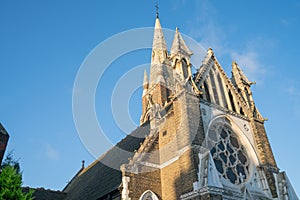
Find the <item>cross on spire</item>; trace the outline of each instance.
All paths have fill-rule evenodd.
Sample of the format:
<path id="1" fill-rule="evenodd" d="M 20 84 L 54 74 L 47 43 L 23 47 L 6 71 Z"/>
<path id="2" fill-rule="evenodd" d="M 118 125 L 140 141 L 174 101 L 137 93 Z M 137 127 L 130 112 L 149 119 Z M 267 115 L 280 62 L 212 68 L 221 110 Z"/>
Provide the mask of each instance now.
<path id="1" fill-rule="evenodd" d="M 159 18 L 159 7 L 157 2 L 155 6 L 156 10 L 156 18 Z"/>

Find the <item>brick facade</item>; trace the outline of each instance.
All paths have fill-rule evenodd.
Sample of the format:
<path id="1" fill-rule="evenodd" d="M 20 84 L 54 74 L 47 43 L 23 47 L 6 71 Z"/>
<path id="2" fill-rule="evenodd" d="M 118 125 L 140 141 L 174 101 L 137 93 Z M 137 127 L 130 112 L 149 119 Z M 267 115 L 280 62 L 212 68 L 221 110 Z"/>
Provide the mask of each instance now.
<path id="1" fill-rule="evenodd" d="M 209 48 L 200 68 L 193 77 L 191 70 L 190 58 L 192 54 L 177 29 L 174 38 L 170 53 L 167 49 L 159 19 L 156 18 L 153 41 L 149 81 L 145 71 L 143 87 L 141 126 L 119 143 L 116 145 L 131 151 L 131 158 L 121 158 L 111 150 L 89 169 L 83 169 L 65 189 L 67 199 L 72 199 L 77 191 L 78 196 L 91 193 L 90 200 L 98 195 L 98 199 L 107 199 L 138 200 L 173 200 L 177 199 L 188 200 L 197 200 L 248 199 L 252 200 L 261 199 L 271 200 L 280 197 L 276 200 L 298 199 L 289 187 L 288 180 L 285 174 L 279 172 L 264 126 L 264 119 L 255 106 L 250 86 L 254 83 L 248 80 L 239 67 L 237 63 L 233 62 L 232 67 L 232 77 L 228 78 L 215 56 L 211 48 Z M 107 159 L 120 159 L 119 164 L 121 172 L 109 169 L 101 161 Z M 209 137 L 214 135 L 207 136 L 210 131 L 215 132 L 216 142 L 209 141 Z M 84 187 L 79 185 L 93 179 L 94 183 Z M 143 135 L 142 139 L 133 139 L 135 135 Z M 99 179 L 94 175 L 101 174 Z M 108 183 L 114 185 L 108 187 Z M 90 188 L 96 188 L 92 192 Z"/>

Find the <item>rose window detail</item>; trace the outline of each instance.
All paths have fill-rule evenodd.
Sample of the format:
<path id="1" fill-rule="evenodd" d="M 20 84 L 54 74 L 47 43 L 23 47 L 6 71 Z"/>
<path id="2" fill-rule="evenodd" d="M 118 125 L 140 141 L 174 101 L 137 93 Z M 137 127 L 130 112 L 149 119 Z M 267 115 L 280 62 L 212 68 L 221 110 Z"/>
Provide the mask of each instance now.
<path id="1" fill-rule="evenodd" d="M 219 125 L 216 124 L 211 127 L 208 134 L 208 147 L 211 149 L 210 152 L 213 158 L 216 168 L 221 175 L 226 179 L 228 179 L 231 183 L 236 184 L 240 184 L 249 177 L 249 159 L 245 150 L 244 146 L 240 143 L 239 139 L 235 133 L 233 132 L 231 128 L 226 125 L 221 124 Z"/>

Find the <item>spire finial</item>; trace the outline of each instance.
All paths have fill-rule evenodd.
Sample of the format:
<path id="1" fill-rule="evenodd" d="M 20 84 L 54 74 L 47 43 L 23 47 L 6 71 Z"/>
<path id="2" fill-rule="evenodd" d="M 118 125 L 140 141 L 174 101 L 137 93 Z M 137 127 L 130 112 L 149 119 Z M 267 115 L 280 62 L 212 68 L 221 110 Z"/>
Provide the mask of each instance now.
<path id="1" fill-rule="evenodd" d="M 84 163 L 85 165 L 85 160 L 82 160 L 82 169 L 86 167 L 85 166 Z"/>
<path id="2" fill-rule="evenodd" d="M 157 2 L 155 6 L 156 10 L 156 18 L 159 18 L 159 7 Z"/>

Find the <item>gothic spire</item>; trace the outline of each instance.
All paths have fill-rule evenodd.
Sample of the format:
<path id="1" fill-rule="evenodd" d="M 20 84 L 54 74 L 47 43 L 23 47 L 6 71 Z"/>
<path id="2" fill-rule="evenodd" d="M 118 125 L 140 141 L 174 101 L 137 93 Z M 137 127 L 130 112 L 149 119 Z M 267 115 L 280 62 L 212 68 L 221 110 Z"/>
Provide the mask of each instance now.
<path id="1" fill-rule="evenodd" d="M 154 51 L 154 49 L 162 50 L 166 50 L 167 51 L 166 43 L 164 37 L 163 31 L 161 26 L 160 21 L 158 17 L 156 17 L 154 32 L 153 43 L 152 47 Z"/>
<path id="2" fill-rule="evenodd" d="M 232 76 L 231 80 L 235 87 L 237 87 L 238 90 L 240 94 L 248 105 L 252 113 L 255 115 L 257 115 L 258 114 L 254 114 L 256 112 L 251 90 L 250 86 L 253 84 L 255 84 L 255 82 L 250 82 L 238 65 L 234 60 L 232 63 Z"/>
<path id="3" fill-rule="evenodd" d="M 159 18 L 157 16 L 155 23 L 154 34 L 153 38 L 152 55 L 151 65 L 150 74 L 150 88 L 153 83 L 164 82 L 164 69 L 163 65 L 167 59 L 167 48 L 162 28 L 160 22 Z"/>
<path id="4" fill-rule="evenodd" d="M 193 54 L 191 50 L 188 48 L 181 35 L 177 27 L 176 26 L 176 30 L 172 45 L 171 49 L 170 53 L 171 51 L 171 56 L 178 54 L 182 54 L 189 57 Z"/>

